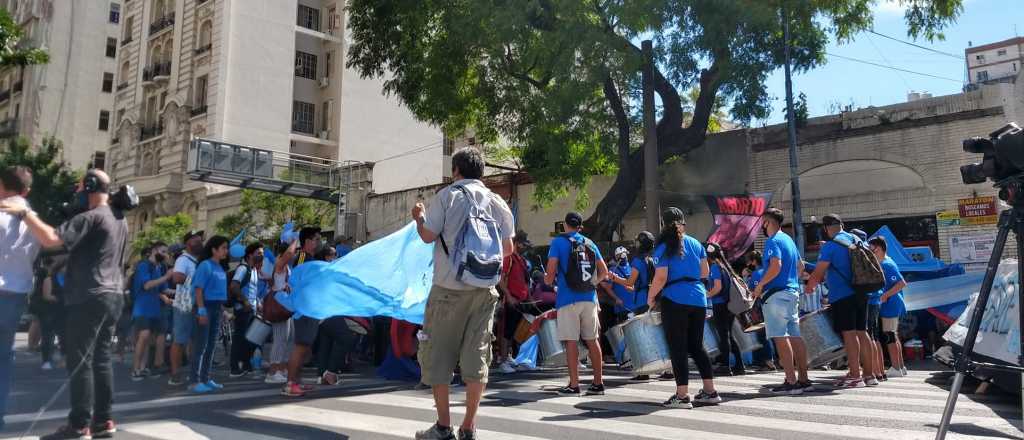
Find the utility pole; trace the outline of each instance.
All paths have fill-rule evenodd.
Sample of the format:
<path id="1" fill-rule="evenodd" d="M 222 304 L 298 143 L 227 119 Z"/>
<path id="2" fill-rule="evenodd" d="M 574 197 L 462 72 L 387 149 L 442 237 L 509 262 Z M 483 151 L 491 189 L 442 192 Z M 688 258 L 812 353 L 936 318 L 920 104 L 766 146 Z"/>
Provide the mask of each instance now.
<path id="1" fill-rule="evenodd" d="M 642 75 L 642 91 L 643 118 L 645 138 L 643 158 L 644 170 L 644 187 L 646 207 L 646 222 L 647 230 L 656 235 L 660 229 L 660 208 L 658 190 L 658 146 L 655 118 L 653 59 L 653 46 L 651 40 L 643 40 L 642 45 L 643 66 Z"/>
<path id="2" fill-rule="evenodd" d="M 793 224 L 796 244 L 800 255 L 804 255 L 805 245 L 802 218 L 798 165 L 796 122 L 794 111 L 794 103 L 792 86 L 791 65 L 790 24 L 784 1 L 781 10 L 781 17 L 784 31 L 785 81 L 787 112 L 787 118 L 791 189 L 791 197 L 793 208 Z"/>

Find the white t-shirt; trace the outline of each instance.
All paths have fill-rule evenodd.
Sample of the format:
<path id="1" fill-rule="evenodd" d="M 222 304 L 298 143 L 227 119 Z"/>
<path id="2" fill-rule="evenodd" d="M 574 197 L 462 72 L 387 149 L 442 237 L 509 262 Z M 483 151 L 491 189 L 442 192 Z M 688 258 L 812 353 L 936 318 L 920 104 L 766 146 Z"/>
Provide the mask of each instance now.
<path id="1" fill-rule="evenodd" d="M 179 273 L 185 276 L 186 279 L 193 274 L 197 266 L 197 259 L 189 254 L 188 253 L 184 253 L 176 259 L 173 269 L 173 272 Z"/>

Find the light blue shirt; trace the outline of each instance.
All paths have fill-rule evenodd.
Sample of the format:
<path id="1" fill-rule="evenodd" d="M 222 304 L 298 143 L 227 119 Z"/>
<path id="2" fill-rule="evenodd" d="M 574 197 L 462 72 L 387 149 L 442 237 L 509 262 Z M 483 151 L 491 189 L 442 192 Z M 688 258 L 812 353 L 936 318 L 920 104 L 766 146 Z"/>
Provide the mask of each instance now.
<path id="1" fill-rule="evenodd" d="M 39 242 L 30 232 L 26 224 L 13 216 L 5 213 L 0 213 L 0 291 L 8 293 L 26 294 L 32 291 L 34 275 L 33 264 L 40 248 Z M 25 200 L 19 196 L 13 196 L 3 201 Z"/>
<path id="2" fill-rule="evenodd" d="M 703 308 L 707 306 L 706 288 L 701 280 L 701 261 L 707 258 L 706 251 L 700 242 L 692 237 L 684 234 L 680 254 L 668 255 L 665 244 L 660 244 L 655 250 L 653 255 L 656 260 L 656 268 L 668 268 L 668 275 L 662 295 L 666 298 L 678 304 L 694 306 Z"/>
<path id="3" fill-rule="evenodd" d="M 773 258 L 778 258 L 780 262 L 780 270 L 776 277 L 764 286 L 764 292 L 787 289 L 796 293 L 800 290 L 799 278 L 800 256 L 797 247 L 791 238 L 785 232 L 779 231 L 765 241 L 762 267 L 767 268 Z"/>
<path id="4" fill-rule="evenodd" d="M 847 246 L 839 244 L 836 240 L 845 243 L 859 242 L 858 238 L 843 230 L 832 240 L 824 244 L 819 254 L 819 262 L 828 262 L 829 266 L 826 275 L 826 283 L 829 290 L 829 302 L 834 303 L 853 295 L 854 291 L 851 285 L 852 275 L 851 263 Z"/>

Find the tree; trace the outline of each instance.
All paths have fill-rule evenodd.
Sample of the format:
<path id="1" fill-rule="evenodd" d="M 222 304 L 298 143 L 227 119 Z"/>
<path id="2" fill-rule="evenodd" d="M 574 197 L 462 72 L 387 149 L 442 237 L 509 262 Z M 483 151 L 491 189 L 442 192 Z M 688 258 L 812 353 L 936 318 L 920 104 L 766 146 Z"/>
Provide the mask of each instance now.
<path id="1" fill-rule="evenodd" d="M 586 223 L 597 239 L 607 240 L 632 205 L 642 185 L 640 94 L 640 39 L 652 38 L 655 48 L 654 88 L 660 103 L 657 125 L 659 164 L 703 145 L 716 103 L 728 103 L 731 117 L 742 123 L 768 116 L 770 99 L 764 83 L 769 73 L 783 65 L 783 48 L 779 1 L 787 1 L 792 38 L 794 71 L 801 72 L 825 63 L 825 48 L 830 36 L 844 42 L 872 25 L 872 8 L 879 0 L 625 0 L 425 1 L 352 0 L 349 5 L 349 24 L 354 40 L 346 63 L 364 76 L 386 77 L 385 92 L 395 95 L 420 119 L 456 133 L 470 126 L 485 143 L 500 137 L 515 146 L 526 170 L 537 181 L 536 201 L 543 204 L 566 194 L 569 188 L 583 190 L 593 175 L 616 173 L 616 180 Z M 962 0 L 898 0 L 905 7 L 910 36 L 933 39 L 962 10 Z M 698 89 L 690 120 L 685 117 L 683 92 Z"/>
<path id="2" fill-rule="evenodd" d="M 10 14 L 6 9 L 0 9 L 0 68 L 24 66 L 47 63 L 49 59 L 49 55 L 45 50 L 38 48 L 31 48 L 21 43 L 24 36 L 24 30 L 20 28 Z"/>
<path id="3" fill-rule="evenodd" d="M 137 234 L 136 238 L 132 243 L 132 248 L 134 253 L 139 253 L 148 246 L 155 242 L 162 242 L 168 245 L 178 243 L 191 226 L 193 222 L 191 217 L 185 213 L 178 213 L 170 216 L 158 217 L 148 226 Z"/>
<path id="4" fill-rule="evenodd" d="M 249 236 L 261 240 L 271 239 L 280 233 L 281 226 L 290 221 L 298 227 L 310 225 L 325 228 L 332 226 L 336 218 L 336 206 L 324 201 L 309 199 L 253 190 L 242 190 L 240 210 L 223 218 L 215 224 L 215 230 L 231 238 L 244 228 Z"/>
<path id="5" fill-rule="evenodd" d="M 33 172 L 33 182 L 27 201 L 47 224 L 59 224 L 65 219 L 60 206 L 66 202 L 70 202 L 74 188 L 81 177 L 81 173 L 73 171 L 67 163 L 61 160 L 62 144 L 53 137 L 45 138 L 39 148 L 32 148 L 28 140 L 22 136 L 9 141 L 3 154 L 0 154 L 0 167 L 17 166 L 25 166 Z"/>

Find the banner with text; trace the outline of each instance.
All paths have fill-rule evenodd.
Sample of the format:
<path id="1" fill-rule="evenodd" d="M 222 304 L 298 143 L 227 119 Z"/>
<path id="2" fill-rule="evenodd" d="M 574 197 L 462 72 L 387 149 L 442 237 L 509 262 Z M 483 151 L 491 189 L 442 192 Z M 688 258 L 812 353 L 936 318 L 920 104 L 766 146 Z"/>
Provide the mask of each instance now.
<path id="1" fill-rule="evenodd" d="M 950 256 L 952 263 L 982 263 L 987 262 L 991 255 L 995 244 L 996 231 L 989 232 L 978 232 L 959 234 L 954 235 L 949 238 L 950 242 Z"/>
<path id="2" fill-rule="evenodd" d="M 997 223 L 997 213 L 996 200 L 994 196 L 987 196 L 985 197 L 979 197 L 963 199 L 958 199 L 959 224 L 964 225 L 993 225 Z"/>
<path id="3" fill-rule="evenodd" d="M 742 256 L 745 251 L 750 248 L 760 232 L 761 222 L 761 216 L 767 208 L 771 200 L 771 193 L 755 193 L 757 194 L 722 196 L 709 196 L 705 197 L 714 218 L 714 229 L 708 238 L 708 242 L 715 242 L 719 244 L 730 258 L 735 259 Z"/>

